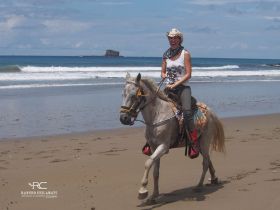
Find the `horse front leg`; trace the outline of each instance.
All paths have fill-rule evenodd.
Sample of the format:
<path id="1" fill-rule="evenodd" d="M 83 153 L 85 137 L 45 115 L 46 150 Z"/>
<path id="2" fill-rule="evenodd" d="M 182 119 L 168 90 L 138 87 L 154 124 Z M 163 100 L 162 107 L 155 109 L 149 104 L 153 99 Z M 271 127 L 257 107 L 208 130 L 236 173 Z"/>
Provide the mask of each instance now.
<path id="1" fill-rule="evenodd" d="M 148 178 L 149 172 L 153 164 L 161 158 L 159 157 L 161 157 L 168 152 L 168 148 L 166 145 L 162 144 L 158 146 L 154 152 L 150 157 L 145 163 L 145 169 L 143 177 L 141 182 L 141 186 L 139 190 L 138 198 L 141 199 L 145 199 L 148 195 L 147 185 L 148 183 Z M 154 194 L 158 193 L 158 183 L 159 167 L 159 162 L 157 163 L 154 170 L 158 170 L 158 174 L 157 171 L 154 172 L 154 175 L 158 175 L 153 177 L 158 177 L 153 179 L 157 182 L 155 183 L 154 188 Z M 157 166 L 158 165 L 158 168 Z"/>
<path id="2" fill-rule="evenodd" d="M 153 174 L 154 184 L 153 195 L 152 193 L 151 199 L 156 199 L 154 198 L 158 197 L 159 193 L 159 173 L 160 163 L 160 159 L 158 159 L 155 161 Z"/>

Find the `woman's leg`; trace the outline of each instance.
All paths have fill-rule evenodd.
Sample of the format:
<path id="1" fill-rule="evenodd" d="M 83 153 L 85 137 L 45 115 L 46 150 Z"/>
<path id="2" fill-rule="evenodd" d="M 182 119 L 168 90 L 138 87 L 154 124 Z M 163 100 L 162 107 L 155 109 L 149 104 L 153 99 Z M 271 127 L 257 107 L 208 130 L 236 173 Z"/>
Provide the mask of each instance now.
<path id="1" fill-rule="evenodd" d="M 199 146 L 198 142 L 197 131 L 195 128 L 192 111 L 191 108 L 191 88 L 188 86 L 184 87 L 183 87 L 181 92 L 180 97 L 182 105 L 184 116 L 186 129 L 189 130 L 186 132 L 190 134 L 189 135 L 192 145 L 189 149 L 189 150 L 188 154 L 190 158 L 196 158 L 199 154 Z"/>
<path id="2" fill-rule="evenodd" d="M 182 87 L 181 94 L 180 93 L 180 98 L 184 115 L 186 128 L 190 131 L 194 130 L 195 126 L 194 125 L 192 113 L 191 106 L 191 88 L 188 86 L 184 86 L 186 87 Z"/>

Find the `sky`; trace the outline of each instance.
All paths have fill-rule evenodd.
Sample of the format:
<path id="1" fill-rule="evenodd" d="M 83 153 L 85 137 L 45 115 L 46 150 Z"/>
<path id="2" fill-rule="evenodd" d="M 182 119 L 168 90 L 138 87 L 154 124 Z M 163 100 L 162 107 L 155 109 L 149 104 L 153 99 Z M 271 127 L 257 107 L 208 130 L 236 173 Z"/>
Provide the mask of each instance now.
<path id="1" fill-rule="evenodd" d="M 118 50 L 124 56 L 146 56 L 161 57 L 163 53 L 169 46 L 165 33 L 172 28 L 177 28 L 184 33 L 184 47 L 190 51 L 193 57 L 248 58 L 280 58 L 280 0 L 197 0 L 71 0 L 0 0 L 0 55 L 104 55 L 106 49 Z"/>

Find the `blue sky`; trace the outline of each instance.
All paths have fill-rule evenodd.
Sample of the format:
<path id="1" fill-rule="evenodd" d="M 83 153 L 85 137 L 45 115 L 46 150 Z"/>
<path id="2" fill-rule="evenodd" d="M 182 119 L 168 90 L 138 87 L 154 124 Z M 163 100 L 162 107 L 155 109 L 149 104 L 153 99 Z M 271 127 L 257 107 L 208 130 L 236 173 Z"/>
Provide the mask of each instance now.
<path id="1" fill-rule="evenodd" d="M 0 55 L 103 55 L 106 49 L 114 49 L 119 50 L 123 56 L 153 56 L 160 57 L 168 45 L 165 33 L 175 26 L 184 33 L 184 47 L 189 49 L 193 57 L 276 58 L 280 58 L 280 0 L 274 1 L 267 0 L 263 1 L 244 0 L 117 0 L 0 0 Z"/>

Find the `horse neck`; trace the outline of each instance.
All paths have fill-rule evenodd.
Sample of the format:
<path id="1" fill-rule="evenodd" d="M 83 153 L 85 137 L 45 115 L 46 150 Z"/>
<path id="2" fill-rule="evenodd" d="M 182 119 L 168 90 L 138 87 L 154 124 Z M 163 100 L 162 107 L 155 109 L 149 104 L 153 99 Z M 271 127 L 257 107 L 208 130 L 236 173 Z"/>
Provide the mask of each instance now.
<path id="1" fill-rule="evenodd" d="M 149 91 L 147 99 L 147 104 L 143 110 L 141 111 L 144 121 L 148 124 L 154 124 L 152 123 L 158 122 L 172 116 L 174 114 L 168 102 L 161 99 L 159 97 L 155 97 L 155 93 L 154 93 L 151 91 Z"/>

